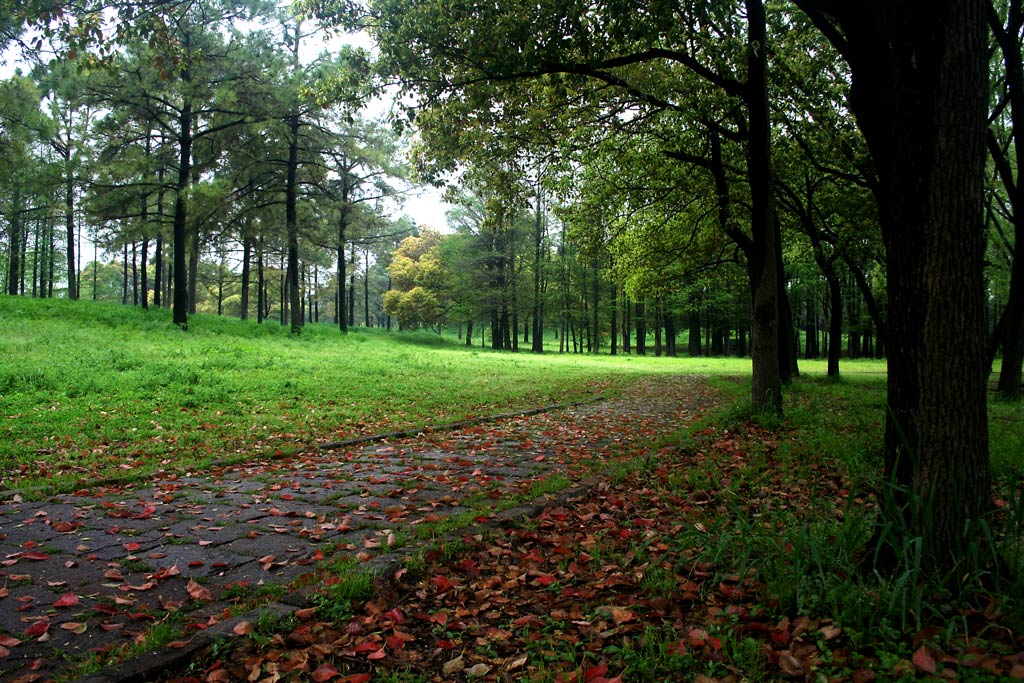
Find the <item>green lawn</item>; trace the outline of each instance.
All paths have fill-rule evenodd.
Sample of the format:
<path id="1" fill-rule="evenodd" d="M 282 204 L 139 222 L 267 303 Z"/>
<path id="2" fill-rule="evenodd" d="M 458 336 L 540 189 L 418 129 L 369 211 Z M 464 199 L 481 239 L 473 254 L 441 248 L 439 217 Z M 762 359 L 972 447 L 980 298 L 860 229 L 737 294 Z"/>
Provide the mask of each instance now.
<path id="1" fill-rule="evenodd" d="M 196 470 L 221 462 L 299 451 L 321 442 L 550 404 L 583 400 L 614 392 L 639 374 L 670 372 L 748 374 L 749 362 L 741 360 L 571 355 L 491 352 L 430 333 L 390 334 L 377 330 L 357 330 L 343 337 L 332 325 L 309 325 L 297 339 L 276 323 L 262 324 L 201 315 L 192 318 L 188 333 L 174 327 L 166 310 L 143 311 L 113 304 L 0 297 L 0 471 L 4 472 L 0 490 L 41 486 L 46 490 L 70 490 L 106 477 L 142 478 L 159 469 Z"/>

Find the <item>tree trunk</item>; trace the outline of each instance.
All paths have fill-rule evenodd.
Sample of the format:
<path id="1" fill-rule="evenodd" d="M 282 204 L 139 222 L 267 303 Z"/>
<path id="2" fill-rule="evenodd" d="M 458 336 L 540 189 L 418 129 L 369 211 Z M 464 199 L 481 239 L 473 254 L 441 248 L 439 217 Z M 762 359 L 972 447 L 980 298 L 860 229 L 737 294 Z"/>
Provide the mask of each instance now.
<path id="1" fill-rule="evenodd" d="M 544 230 L 542 210 L 542 196 L 539 181 L 538 183 L 536 202 L 536 211 L 534 225 L 534 271 L 532 313 L 532 321 L 533 327 L 531 352 L 538 353 L 543 353 L 543 319 L 541 295 L 541 268 L 543 261 L 543 244 Z"/>
<path id="2" fill-rule="evenodd" d="M 240 308 L 240 320 L 248 320 L 249 315 L 248 313 L 250 297 L 251 267 L 252 245 L 252 239 L 247 232 L 243 235 L 243 249 L 241 279 Z"/>
<path id="3" fill-rule="evenodd" d="M 1024 156 L 1020 152 L 1024 144 L 1024 60 L 1022 56 L 1020 38 L 1024 22 L 1021 0 L 1009 2 L 1007 25 L 1001 25 L 994 12 L 989 14 L 991 27 L 1001 51 L 1006 72 L 1007 93 L 1011 118 L 1014 158 L 1012 162 L 990 132 L 987 137 L 990 150 L 1011 205 L 1015 248 L 1012 255 L 1009 296 L 990 346 L 988 361 L 990 367 L 996 344 L 1001 344 L 1003 353 L 1002 366 L 997 388 L 1002 398 L 1010 400 L 1020 400 L 1022 396 L 1022 364 L 1024 360 L 1024 259 L 1020 256 L 1024 243 Z"/>
<path id="4" fill-rule="evenodd" d="M 345 250 L 346 232 L 348 220 L 348 205 L 344 198 L 345 193 L 343 185 L 343 200 L 340 209 L 337 237 L 337 295 L 336 315 L 341 333 L 348 333 L 348 318 L 345 312 L 345 301 L 346 257 Z"/>
<path id="5" fill-rule="evenodd" d="M 348 322 L 350 327 L 355 327 L 354 313 L 355 307 L 355 278 L 356 274 L 355 243 L 350 246 L 350 254 L 352 271 L 349 276 L 348 307 Z"/>
<path id="6" fill-rule="evenodd" d="M 257 323 L 261 324 L 264 320 L 266 313 L 266 283 L 264 265 L 264 238 L 260 236 L 257 243 Z"/>
<path id="7" fill-rule="evenodd" d="M 611 316 L 610 327 L 610 355 L 615 356 L 618 351 L 618 324 L 617 315 L 619 302 L 618 301 L 618 289 L 612 284 L 610 294 L 611 301 L 610 318 Z"/>
<path id="8" fill-rule="evenodd" d="M 70 143 L 70 131 L 69 138 L 65 151 L 65 213 L 66 245 L 68 265 L 68 297 L 73 300 L 78 300 L 78 280 L 75 256 L 75 244 L 76 240 L 74 214 L 74 179 L 71 166 L 72 147 Z"/>
<path id="9" fill-rule="evenodd" d="M 748 57 L 747 102 L 749 125 L 747 162 L 751 199 L 751 240 L 746 250 L 747 271 L 752 300 L 751 350 L 752 354 L 752 407 L 754 411 L 782 412 L 780 361 L 780 273 L 777 255 L 779 230 L 773 203 L 773 179 L 771 167 L 770 120 L 767 77 L 767 39 L 765 9 L 762 0 L 745 0 L 748 20 Z"/>
<path id="10" fill-rule="evenodd" d="M 646 337 L 647 333 L 646 326 L 645 309 L 644 304 L 638 302 L 635 306 L 636 339 L 635 346 L 637 355 L 646 355 Z"/>
<path id="11" fill-rule="evenodd" d="M 366 328 L 370 328 L 371 326 L 369 307 L 369 251 L 367 248 L 364 252 L 364 283 L 363 290 L 364 298 L 364 318 Z"/>
<path id="12" fill-rule="evenodd" d="M 850 103 L 874 158 L 880 181 L 877 195 L 886 254 L 888 303 L 888 405 L 885 445 L 885 475 L 896 486 L 894 500 L 883 500 L 883 512 L 895 521 L 893 555 L 882 560 L 896 561 L 895 553 L 921 538 L 925 565 L 950 570 L 969 553 L 964 535 L 970 521 L 984 517 L 992 507 L 986 404 L 983 259 L 986 244 L 982 218 L 988 59 L 985 0 L 937 0 L 872 4 L 865 8 L 828 3 L 828 15 L 815 0 L 796 0 L 844 53 L 853 73 Z"/>
<path id="13" fill-rule="evenodd" d="M 299 116 L 295 114 L 288 117 L 289 135 L 288 157 L 286 173 L 286 201 L 287 277 L 290 312 L 290 332 L 295 335 L 302 333 L 303 321 L 301 306 L 301 293 L 299 271 L 297 201 L 298 148 L 300 123 Z"/>
<path id="14" fill-rule="evenodd" d="M 188 295 L 186 262 L 187 246 L 186 198 L 191 172 L 190 168 L 192 139 L 192 119 L 191 102 L 186 100 L 179 117 L 179 164 L 176 188 L 173 229 L 173 322 L 183 329 L 187 329 L 189 304 Z M 182 80 L 189 81 L 187 69 Z"/>
<path id="15" fill-rule="evenodd" d="M 149 296 L 148 292 L 149 288 L 148 265 L 149 238 L 147 237 L 142 239 L 140 260 L 141 278 L 141 306 L 143 310 L 148 310 L 149 306 Z"/>

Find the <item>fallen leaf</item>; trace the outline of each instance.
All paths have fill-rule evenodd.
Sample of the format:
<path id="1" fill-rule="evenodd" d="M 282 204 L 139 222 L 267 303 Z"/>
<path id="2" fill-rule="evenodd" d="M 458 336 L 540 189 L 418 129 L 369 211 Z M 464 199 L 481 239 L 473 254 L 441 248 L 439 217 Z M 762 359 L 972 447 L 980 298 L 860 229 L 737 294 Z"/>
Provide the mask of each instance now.
<path id="1" fill-rule="evenodd" d="M 779 666 L 786 674 L 795 677 L 803 677 L 804 673 L 804 669 L 800 660 L 788 653 L 782 653 L 779 657 Z"/>
<path id="2" fill-rule="evenodd" d="M 442 669 L 444 675 L 449 676 L 463 671 L 465 667 L 463 658 L 461 655 L 443 664 Z"/>
<path id="3" fill-rule="evenodd" d="M 481 662 L 465 670 L 466 675 L 471 678 L 479 678 L 485 676 L 490 672 L 491 668 L 489 665 Z"/>
<path id="4" fill-rule="evenodd" d="M 62 596 L 56 601 L 52 605 L 58 608 L 71 607 L 79 604 L 79 599 L 77 595 L 73 593 L 67 593 Z"/>
<path id="5" fill-rule="evenodd" d="M 934 658 L 931 654 L 926 646 L 923 645 L 914 652 L 912 659 L 914 665 L 920 673 L 935 674 L 937 670 L 937 664 Z"/>
<path id="6" fill-rule="evenodd" d="M 255 627 L 251 621 L 241 621 L 232 628 L 232 630 L 236 635 L 243 636 L 251 634 L 255 631 Z"/>
<path id="7" fill-rule="evenodd" d="M 331 679 L 339 675 L 339 671 L 332 665 L 325 663 L 319 666 L 311 675 L 312 679 L 318 683 L 322 683 Z"/>
<path id="8" fill-rule="evenodd" d="M 213 601 L 213 596 L 211 592 L 193 579 L 190 579 L 187 585 L 187 593 L 195 600 Z"/>
<path id="9" fill-rule="evenodd" d="M 25 631 L 25 635 L 30 638 L 38 638 L 46 634 L 49 628 L 49 623 L 46 619 L 32 623 Z"/>
<path id="10" fill-rule="evenodd" d="M 73 632 L 77 635 L 83 635 L 87 630 L 87 624 L 76 622 L 65 622 L 59 625 L 62 630 Z"/>

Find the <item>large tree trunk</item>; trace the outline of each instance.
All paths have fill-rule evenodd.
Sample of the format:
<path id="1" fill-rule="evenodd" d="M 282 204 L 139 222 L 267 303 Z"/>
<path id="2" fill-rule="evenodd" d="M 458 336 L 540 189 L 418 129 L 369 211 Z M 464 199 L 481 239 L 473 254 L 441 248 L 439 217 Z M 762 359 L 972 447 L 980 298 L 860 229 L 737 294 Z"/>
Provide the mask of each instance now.
<path id="1" fill-rule="evenodd" d="M 986 405 L 983 262 L 985 243 L 982 216 L 987 89 L 986 0 L 934 0 L 897 3 L 875 2 L 844 6 L 807 0 L 796 0 L 848 58 L 852 75 L 850 103 L 873 155 L 880 178 L 878 197 L 886 255 L 888 300 L 888 406 L 885 443 L 885 471 L 897 494 L 882 511 L 897 520 L 893 548 L 911 548 L 911 539 L 922 538 L 925 564 L 948 570 L 966 556 L 963 534 L 970 520 L 983 518 L 991 506 Z"/>
<path id="2" fill-rule="evenodd" d="M 748 23 L 748 65 L 747 98 L 749 122 L 748 153 L 748 169 L 751 197 L 751 240 L 746 252 L 748 281 L 752 297 L 751 351 L 752 355 L 752 410 L 782 413 L 779 331 L 779 263 L 776 257 L 778 230 L 773 203 L 773 184 L 771 167 L 770 122 L 767 87 L 767 39 L 765 9 L 761 0 L 746 0 Z"/>

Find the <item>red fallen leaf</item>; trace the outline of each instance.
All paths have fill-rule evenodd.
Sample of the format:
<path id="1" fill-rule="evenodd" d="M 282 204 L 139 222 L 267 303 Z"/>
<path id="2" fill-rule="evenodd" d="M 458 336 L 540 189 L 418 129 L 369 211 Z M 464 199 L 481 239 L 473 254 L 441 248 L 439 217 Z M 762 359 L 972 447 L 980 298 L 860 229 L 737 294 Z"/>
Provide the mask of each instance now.
<path id="1" fill-rule="evenodd" d="M 189 643 L 188 641 L 184 641 L 178 640 L 180 641 L 171 641 L 164 646 L 171 649 L 180 649 L 186 647 Z"/>
<path id="2" fill-rule="evenodd" d="M 0 647 L 0 659 L 6 658 L 6 657 L 10 655 L 10 650 L 5 647 L 1 646 Z"/>
<path id="3" fill-rule="evenodd" d="M 382 659 L 386 657 L 386 651 L 382 648 L 367 655 L 368 660 L 377 660 Z"/>
<path id="4" fill-rule="evenodd" d="M 437 575 L 432 578 L 431 581 L 440 592 L 444 592 L 449 590 L 454 587 L 455 584 L 451 582 L 448 578 L 442 575 Z"/>
<path id="5" fill-rule="evenodd" d="M 366 641 L 356 645 L 353 649 L 353 651 L 358 653 L 361 652 L 376 652 L 382 648 L 382 644 L 377 642 Z"/>
<path id="6" fill-rule="evenodd" d="M 402 650 L 407 642 L 415 641 L 415 636 L 395 630 L 393 635 L 387 637 L 386 640 L 387 647 L 393 651 L 398 652 Z"/>
<path id="7" fill-rule="evenodd" d="M 306 608 L 300 609 L 295 611 L 295 617 L 300 620 L 309 620 L 314 616 L 316 609 L 315 607 L 311 608 Z"/>
<path id="8" fill-rule="evenodd" d="M 180 571 L 176 564 L 171 567 L 160 570 L 151 577 L 155 580 L 163 580 L 175 576 L 180 575 Z"/>
<path id="9" fill-rule="evenodd" d="M 45 620 L 35 622 L 28 627 L 25 632 L 25 635 L 30 638 L 37 638 L 47 633 L 49 626 L 49 622 Z"/>
<path id="10" fill-rule="evenodd" d="M 139 585 L 133 585 L 121 586 L 120 589 L 125 591 L 129 590 L 140 591 L 146 591 L 150 590 L 157 585 L 154 581 L 149 581 Z"/>
<path id="11" fill-rule="evenodd" d="M 25 559 L 33 561 L 41 561 L 49 559 L 50 556 L 47 553 L 39 551 L 34 551 L 25 553 L 21 556 Z"/>
<path id="12" fill-rule="evenodd" d="M 133 514 L 129 517 L 132 519 L 139 520 L 147 519 L 153 515 L 156 511 L 156 506 L 149 505 L 145 507 L 143 511 L 138 513 Z"/>
<path id="13" fill-rule="evenodd" d="M 207 540 L 201 540 L 197 542 L 200 547 L 205 547 L 211 545 L 212 545 L 213 541 Z"/>
<path id="14" fill-rule="evenodd" d="M 338 676 L 340 672 L 332 665 L 324 663 L 319 666 L 311 675 L 312 679 L 318 683 L 322 683 Z"/>
<path id="15" fill-rule="evenodd" d="M 141 545 L 137 542 L 129 542 L 123 544 L 124 548 L 129 552 L 135 552 L 141 549 Z"/>
<path id="16" fill-rule="evenodd" d="M 547 586 L 557 582 L 557 578 L 550 575 L 542 575 L 534 579 L 534 582 L 543 586 Z"/>
<path id="17" fill-rule="evenodd" d="M 123 623 L 105 623 L 100 625 L 101 629 L 108 632 L 119 631 L 123 629 L 124 625 Z"/>
<path id="18" fill-rule="evenodd" d="M 937 670 L 937 664 L 934 658 L 931 654 L 926 646 L 922 645 L 914 653 L 912 657 L 912 662 L 920 673 L 935 674 Z"/>
<path id="19" fill-rule="evenodd" d="M 7 647 L 15 647 L 21 644 L 22 641 L 12 636 L 4 634 L 0 634 L 0 646 Z"/>
<path id="20" fill-rule="evenodd" d="M 194 560 L 189 562 L 188 562 L 187 566 L 191 568 L 195 568 L 203 566 L 204 563 L 202 561 Z"/>
<path id="21" fill-rule="evenodd" d="M 213 601 L 213 594 L 206 588 L 199 584 L 194 579 L 190 579 L 187 585 L 187 592 L 193 599 L 198 600 Z"/>
<path id="22" fill-rule="evenodd" d="M 36 547 L 40 544 L 32 539 L 21 544 L 21 548 L 28 550 Z"/>
<path id="23" fill-rule="evenodd" d="M 583 679 L 585 683 L 588 683 L 594 679 L 599 677 L 603 677 L 608 671 L 608 665 L 603 662 L 584 670 Z"/>
<path id="24" fill-rule="evenodd" d="M 71 607 L 79 604 L 79 599 L 77 595 L 73 593 L 67 593 L 62 596 L 56 601 L 52 605 L 58 608 Z"/>
<path id="25" fill-rule="evenodd" d="M 68 533 L 72 532 L 81 526 L 81 522 L 76 522 L 74 523 L 61 520 L 58 520 L 51 525 L 52 528 L 59 533 Z"/>
<path id="26" fill-rule="evenodd" d="M 61 629 L 75 633 L 77 635 L 83 635 L 87 630 L 87 624 L 76 622 L 65 622 L 60 625 Z"/>

